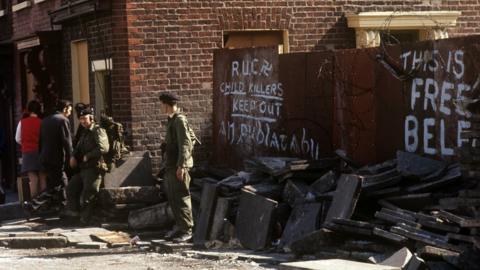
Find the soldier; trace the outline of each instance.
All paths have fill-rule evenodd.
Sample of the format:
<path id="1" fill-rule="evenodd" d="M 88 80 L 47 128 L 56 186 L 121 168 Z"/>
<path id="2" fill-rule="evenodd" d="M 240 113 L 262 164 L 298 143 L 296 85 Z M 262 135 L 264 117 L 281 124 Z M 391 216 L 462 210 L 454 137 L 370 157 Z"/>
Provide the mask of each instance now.
<path id="1" fill-rule="evenodd" d="M 188 123 L 185 115 L 181 114 L 176 106 L 179 99 L 176 95 L 168 93 L 164 93 L 159 96 L 161 103 L 161 111 L 168 116 L 168 122 L 166 127 L 165 148 L 165 171 L 164 178 L 166 182 L 168 201 L 173 213 L 175 220 L 175 225 L 173 229 L 166 234 L 165 238 L 172 239 L 176 242 L 185 242 L 191 240 L 193 223 L 191 204 L 191 198 L 189 189 L 190 179 L 188 170 L 193 166 L 193 160 L 192 156 L 193 144 L 192 139 L 188 131 Z"/>
<path id="2" fill-rule="evenodd" d="M 101 128 L 94 122 L 93 111 L 89 106 L 81 111 L 79 119 L 82 126 L 84 128 L 79 137 L 76 147 L 74 148 L 73 155 L 70 160 L 70 165 L 72 168 L 79 167 L 80 171 L 72 177 L 67 187 L 67 202 L 66 209 L 63 214 L 67 217 L 80 217 L 82 222 L 87 222 L 89 218 L 95 202 L 106 169 L 106 165 L 102 155 L 108 152 L 109 146 L 108 138 L 104 129 Z"/>

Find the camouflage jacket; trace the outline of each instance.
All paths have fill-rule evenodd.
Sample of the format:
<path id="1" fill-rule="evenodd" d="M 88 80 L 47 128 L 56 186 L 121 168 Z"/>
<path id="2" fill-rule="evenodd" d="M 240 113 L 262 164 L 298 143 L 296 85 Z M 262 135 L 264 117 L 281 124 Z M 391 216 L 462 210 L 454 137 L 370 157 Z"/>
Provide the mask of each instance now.
<path id="1" fill-rule="evenodd" d="M 97 124 L 93 123 L 89 129 L 83 129 L 79 137 L 73 153 L 79 163 L 79 168 L 91 168 L 96 167 L 103 170 L 106 165 L 103 159 L 103 155 L 107 153 L 109 149 L 109 144 L 107 135 L 104 129 L 99 127 Z M 87 157 L 87 161 L 85 163 L 83 160 L 84 155 Z"/>
<path id="2" fill-rule="evenodd" d="M 188 131 L 188 124 L 187 119 L 185 115 L 179 113 L 175 113 L 172 117 L 169 117 L 166 129 L 166 135 L 165 139 L 166 145 L 166 156 L 165 154 L 166 162 L 166 168 L 176 168 L 180 167 L 187 168 L 191 168 L 193 165 L 193 160 L 192 156 L 193 144 Z"/>

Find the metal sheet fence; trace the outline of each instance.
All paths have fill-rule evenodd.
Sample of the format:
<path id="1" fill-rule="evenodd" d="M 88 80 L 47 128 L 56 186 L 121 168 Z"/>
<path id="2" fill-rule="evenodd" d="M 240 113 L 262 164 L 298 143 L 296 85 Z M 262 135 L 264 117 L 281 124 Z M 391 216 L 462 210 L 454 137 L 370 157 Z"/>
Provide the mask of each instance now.
<path id="1" fill-rule="evenodd" d="M 393 158 L 396 150 L 405 150 L 447 159 L 455 159 L 455 148 L 462 143 L 460 132 L 470 126 L 468 118 L 458 104 L 467 97 L 477 97 L 480 83 L 479 36 L 468 37 L 376 48 L 277 55 L 276 48 L 256 48 L 229 50 L 217 50 L 214 54 L 214 95 L 213 126 L 214 158 L 218 163 L 236 167 L 241 166 L 243 159 L 253 156 L 296 156 L 312 160 L 331 155 L 334 149 L 341 148 L 358 161 L 365 164 Z"/>

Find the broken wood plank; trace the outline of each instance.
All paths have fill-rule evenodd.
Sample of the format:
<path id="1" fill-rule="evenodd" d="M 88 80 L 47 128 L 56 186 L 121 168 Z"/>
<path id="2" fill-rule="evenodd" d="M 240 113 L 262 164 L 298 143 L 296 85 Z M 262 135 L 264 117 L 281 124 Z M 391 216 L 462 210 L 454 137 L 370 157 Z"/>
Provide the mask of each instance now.
<path id="1" fill-rule="evenodd" d="M 236 221 L 236 235 L 243 247 L 256 250 L 265 248 L 269 244 L 273 213 L 278 204 L 276 201 L 260 196 L 246 190 L 242 190 L 240 198 Z"/>

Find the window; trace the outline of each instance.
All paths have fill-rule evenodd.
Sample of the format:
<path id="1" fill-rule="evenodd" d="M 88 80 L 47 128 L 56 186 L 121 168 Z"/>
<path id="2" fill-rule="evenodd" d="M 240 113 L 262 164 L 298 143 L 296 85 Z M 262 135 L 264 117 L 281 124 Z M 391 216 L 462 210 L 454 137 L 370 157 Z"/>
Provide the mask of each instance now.
<path id="1" fill-rule="evenodd" d="M 223 44 L 225 48 L 238 48 L 257 47 L 261 47 L 278 46 L 279 53 L 284 53 L 288 52 L 288 40 L 286 31 L 271 31 L 267 30 L 263 31 L 255 30 L 250 31 L 225 31 L 223 37 Z"/>

